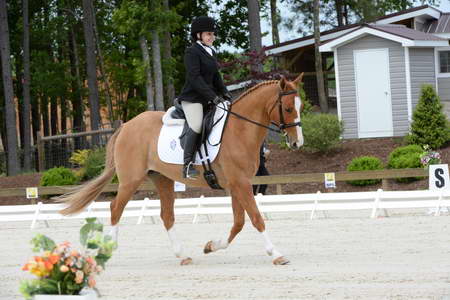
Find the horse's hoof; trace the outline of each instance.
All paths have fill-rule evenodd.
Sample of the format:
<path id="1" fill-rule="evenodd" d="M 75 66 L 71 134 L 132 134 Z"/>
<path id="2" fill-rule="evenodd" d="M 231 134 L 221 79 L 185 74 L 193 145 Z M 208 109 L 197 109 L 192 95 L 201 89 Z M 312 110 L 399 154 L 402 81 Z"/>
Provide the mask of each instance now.
<path id="1" fill-rule="evenodd" d="M 188 257 L 186 258 L 181 260 L 180 265 L 188 265 L 192 264 L 192 258 Z"/>
<path id="2" fill-rule="evenodd" d="M 290 261 L 284 257 L 282 256 L 279 257 L 273 260 L 273 264 L 276 265 L 286 265 L 290 263 Z"/>
<path id="3" fill-rule="evenodd" d="M 213 241 L 209 241 L 205 246 L 203 252 L 204 250 L 204 254 L 207 254 L 213 252 L 212 245 Z"/>

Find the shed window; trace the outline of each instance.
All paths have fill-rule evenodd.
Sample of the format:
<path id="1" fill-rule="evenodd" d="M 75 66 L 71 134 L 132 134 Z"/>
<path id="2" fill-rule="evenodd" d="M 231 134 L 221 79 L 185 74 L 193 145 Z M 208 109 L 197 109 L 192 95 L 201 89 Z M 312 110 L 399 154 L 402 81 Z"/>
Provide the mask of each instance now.
<path id="1" fill-rule="evenodd" d="M 440 64 L 440 73 L 450 73 L 450 51 L 441 51 L 439 52 Z"/>

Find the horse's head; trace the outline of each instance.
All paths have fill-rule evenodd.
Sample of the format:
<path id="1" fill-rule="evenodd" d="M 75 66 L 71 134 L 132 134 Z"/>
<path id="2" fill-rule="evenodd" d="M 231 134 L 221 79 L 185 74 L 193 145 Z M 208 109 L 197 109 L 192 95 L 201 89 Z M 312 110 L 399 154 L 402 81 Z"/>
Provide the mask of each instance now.
<path id="1" fill-rule="evenodd" d="M 279 82 L 279 92 L 276 101 L 270 110 L 269 116 L 273 124 L 275 124 L 283 133 L 287 138 L 288 147 L 297 149 L 301 147 L 304 143 L 301 120 L 301 112 L 304 106 L 298 93 L 299 85 L 303 77 L 303 72 L 293 81 L 289 81 L 282 77 Z"/>

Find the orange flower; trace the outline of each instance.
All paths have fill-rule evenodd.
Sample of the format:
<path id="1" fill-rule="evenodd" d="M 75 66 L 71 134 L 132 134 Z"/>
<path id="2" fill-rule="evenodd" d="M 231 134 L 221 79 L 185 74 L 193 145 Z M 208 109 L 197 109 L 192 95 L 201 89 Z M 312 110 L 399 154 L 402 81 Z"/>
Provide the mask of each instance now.
<path id="1" fill-rule="evenodd" d="M 53 254 L 49 256 L 49 260 L 52 264 L 56 264 L 59 261 L 60 257 L 59 255 Z"/>
<path id="2" fill-rule="evenodd" d="M 96 282 L 93 276 L 90 276 L 88 279 L 88 286 L 91 288 L 95 287 L 96 283 Z"/>
<path id="3" fill-rule="evenodd" d="M 80 257 L 80 253 L 77 251 L 76 250 L 72 250 L 70 254 L 70 256 L 76 257 Z"/>
<path id="4" fill-rule="evenodd" d="M 77 270 L 79 271 L 76 271 L 75 276 L 75 281 L 77 284 L 81 284 L 83 282 L 84 274 L 81 270 Z"/>
<path id="5" fill-rule="evenodd" d="M 44 263 L 44 265 L 47 270 L 51 270 L 53 269 L 53 265 L 49 260 L 45 260 Z"/>

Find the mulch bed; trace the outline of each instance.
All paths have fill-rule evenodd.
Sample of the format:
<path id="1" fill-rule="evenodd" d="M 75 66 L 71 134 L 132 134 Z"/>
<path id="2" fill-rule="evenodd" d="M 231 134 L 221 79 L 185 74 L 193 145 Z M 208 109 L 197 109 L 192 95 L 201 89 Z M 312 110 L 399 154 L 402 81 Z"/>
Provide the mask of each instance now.
<path id="1" fill-rule="evenodd" d="M 374 156 L 379 158 L 386 164 L 389 153 L 395 148 L 402 145 L 402 139 L 398 138 L 376 138 L 372 139 L 366 139 L 344 140 L 340 147 L 326 154 L 310 153 L 303 150 L 297 151 L 282 150 L 278 144 L 273 144 L 269 145 L 270 153 L 267 160 L 266 165 L 271 175 L 290 174 L 334 172 L 345 171 L 347 166 L 353 158 L 360 156 Z M 27 187 L 38 186 L 41 174 L 37 173 L 8 177 L 0 177 L 0 189 L 4 188 Z M 310 193 L 320 191 L 324 192 L 325 190 L 323 183 L 304 183 L 300 184 L 286 184 L 282 185 L 283 194 Z M 210 196 L 222 196 L 226 195 L 225 191 L 216 191 L 206 188 L 190 188 L 185 192 L 178 195 L 183 198 L 196 197 L 201 195 Z M 422 180 L 413 182 L 407 184 L 390 181 L 390 190 L 415 190 L 428 188 L 428 178 Z M 337 182 L 336 192 L 372 191 L 381 188 L 381 184 L 362 187 L 353 186 L 344 182 Z M 22 197 L 2 197 L 0 200 L 0 205 L 23 204 L 30 204 L 29 200 Z M 450 144 L 448 146 L 439 150 L 442 157 L 442 163 L 450 163 Z M 157 198 L 156 193 L 151 193 L 137 192 L 133 199 L 142 199 L 146 196 L 153 198 Z M 276 194 L 276 187 L 273 185 L 268 187 L 267 194 Z M 109 195 L 104 195 L 101 200 L 108 200 Z M 43 199 L 39 199 L 45 202 L 50 202 L 53 200 Z"/>

